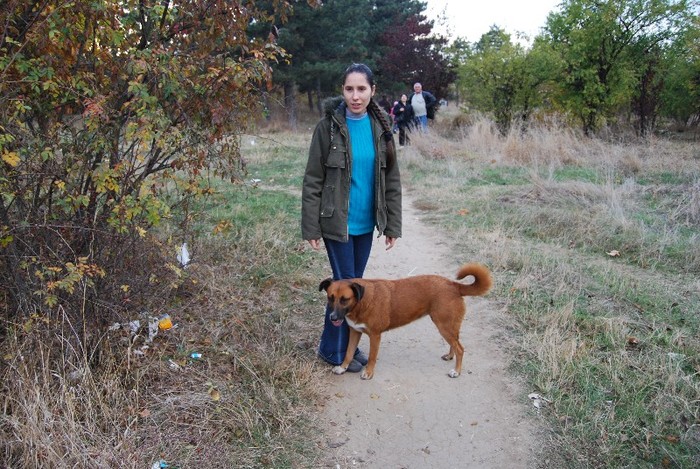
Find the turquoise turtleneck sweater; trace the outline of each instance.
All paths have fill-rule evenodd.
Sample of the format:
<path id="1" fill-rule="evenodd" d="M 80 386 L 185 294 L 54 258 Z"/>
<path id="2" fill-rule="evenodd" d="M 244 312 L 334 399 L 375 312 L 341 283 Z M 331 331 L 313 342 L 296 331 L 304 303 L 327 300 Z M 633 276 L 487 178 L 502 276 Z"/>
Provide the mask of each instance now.
<path id="1" fill-rule="evenodd" d="M 362 235 L 373 231 L 375 224 L 374 206 L 375 151 L 370 119 L 367 113 L 359 117 L 346 113 L 346 120 L 350 137 L 352 156 L 352 167 L 348 222 L 348 234 L 353 235 Z"/>

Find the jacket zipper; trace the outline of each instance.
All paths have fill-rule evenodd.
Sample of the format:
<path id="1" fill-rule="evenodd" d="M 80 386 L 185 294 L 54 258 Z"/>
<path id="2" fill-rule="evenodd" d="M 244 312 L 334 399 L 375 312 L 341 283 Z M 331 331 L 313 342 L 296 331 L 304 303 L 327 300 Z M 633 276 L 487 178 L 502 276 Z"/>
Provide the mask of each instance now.
<path id="1" fill-rule="evenodd" d="M 346 150 L 345 160 L 347 171 L 347 176 L 346 181 L 348 189 L 346 200 L 346 221 L 345 225 L 346 229 L 344 240 L 346 243 L 349 239 L 349 202 L 350 196 L 351 174 L 352 168 L 350 155 L 351 147 L 349 135 L 347 132 L 347 127 L 343 127 L 337 120 L 339 131 L 342 135 L 345 141 L 347 152 Z"/>

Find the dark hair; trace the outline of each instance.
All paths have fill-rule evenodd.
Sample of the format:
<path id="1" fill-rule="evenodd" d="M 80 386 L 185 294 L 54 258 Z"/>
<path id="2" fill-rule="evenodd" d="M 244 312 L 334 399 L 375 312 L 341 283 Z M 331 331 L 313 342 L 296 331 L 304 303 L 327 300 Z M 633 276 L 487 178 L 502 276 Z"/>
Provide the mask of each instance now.
<path id="1" fill-rule="evenodd" d="M 354 73 L 359 73 L 365 75 L 366 78 L 371 87 L 375 86 L 374 78 L 374 74 L 368 66 L 362 63 L 354 63 L 347 67 L 343 75 L 343 84 L 344 84 L 349 74 Z"/>
<path id="2" fill-rule="evenodd" d="M 380 123 L 384 132 L 383 133 L 386 142 L 387 164 L 387 168 L 391 168 L 396 160 L 396 153 L 395 144 L 393 138 L 392 125 L 389 121 L 385 113 L 372 97 L 368 106 L 368 110 Z M 350 73 L 359 73 L 365 76 L 371 88 L 375 86 L 374 75 L 372 71 L 367 65 L 360 63 L 354 63 L 347 67 L 343 75 L 343 85 Z"/>

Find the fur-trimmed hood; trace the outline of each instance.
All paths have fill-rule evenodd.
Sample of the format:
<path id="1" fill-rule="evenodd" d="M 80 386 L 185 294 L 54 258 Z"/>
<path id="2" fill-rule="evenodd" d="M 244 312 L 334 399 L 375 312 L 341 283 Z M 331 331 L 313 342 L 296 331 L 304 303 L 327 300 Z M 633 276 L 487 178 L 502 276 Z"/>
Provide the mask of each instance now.
<path id="1" fill-rule="evenodd" d="M 328 98 L 322 101 L 322 107 L 323 111 L 326 116 L 331 116 L 338 111 L 342 110 L 341 115 L 344 115 L 344 110 L 346 106 L 344 100 L 343 96 L 337 96 Z"/>

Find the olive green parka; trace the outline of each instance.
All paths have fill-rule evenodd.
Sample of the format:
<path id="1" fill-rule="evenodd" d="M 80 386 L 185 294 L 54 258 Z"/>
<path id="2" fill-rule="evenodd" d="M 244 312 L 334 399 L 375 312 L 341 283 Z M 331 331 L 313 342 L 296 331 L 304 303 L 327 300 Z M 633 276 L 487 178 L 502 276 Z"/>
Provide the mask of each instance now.
<path id="1" fill-rule="evenodd" d="M 314 131 L 302 187 L 302 207 L 301 226 L 303 239 L 310 240 L 325 238 L 343 242 L 348 241 L 348 217 L 349 197 L 352 169 L 352 150 L 345 118 L 346 106 L 341 96 L 325 100 L 323 104 L 325 117 L 319 121 Z M 375 148 L 375 225 L 379 236 L 383 235 L 395 238 L 400 238 L 402 224 L 401 187 L 398 163 L 395 158 L 392 164 L 387 165 L 386 142 L 383 129 L 380 122 L 369 112 Z"/>

